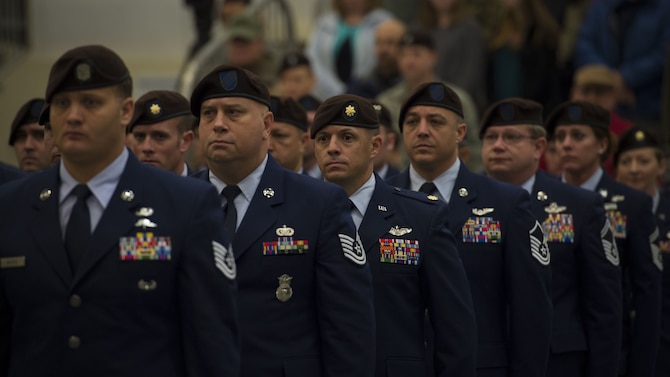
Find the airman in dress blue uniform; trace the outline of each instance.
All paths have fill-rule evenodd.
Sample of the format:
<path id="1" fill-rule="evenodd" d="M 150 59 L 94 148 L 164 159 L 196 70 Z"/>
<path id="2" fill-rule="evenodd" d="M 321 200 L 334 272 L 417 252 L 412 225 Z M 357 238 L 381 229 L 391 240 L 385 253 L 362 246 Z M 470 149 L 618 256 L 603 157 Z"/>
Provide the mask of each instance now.
<path id="1" fill-rule="evenodd" d="M 466 131 L 460 99 L 452 90 L 442 83 L 428 83 L 419 87 L 403 104 L 400 114 L 400 128 L 411 163 L 409 169 L 388 181 L 393 185 L 435 195 L 449 203 L 448 224 L 457 241 L 457 247 L 469 280 L 477 320 L 478 342 L 477 376 L 486 376 L 545 377 L 548 357 L 552 319 L 550 254 L 540 225 L 531 214 L 529 196 L 523 189 L 495 181 L 482 175 L 471 173 L 458 158 L 458 144 L 465 138 Z"/>
<path id="2" fill-rule="evenodd" d="M 354 95 L 339 95 L 326 100 L 317 112 L 311 130 L 315 143 L 316 158 L 326 180 L 337 184 L 344 188 L 354 206 L 352 216 L 356 224 L 373 274 L 377 333 L 376 376 L 428 376 L 424 342 L 424 323 L 426 310 L 434 332 L 433 359 L 436 376 L 474 376 L 476 367 L 476 326 L 468 282 L 451 233 L 447 227 L 447 207 L 435 197 L 391 187 L 373 171 L 375 155 L 384 147 L 379 131 L 380 126 L 375 109 L 369 101 Z"/>
<path id="3" fill-rule="evenodd" d="M 487 174 L 497 180 L 523 187 L 531 196 L 531 208 L 537 220 L 542 224 L 552 257 L 553 331 L 547 376 L 568 376 L 613 377 L 617 375 L 621 340 L 621 273 L 618 254 L 610 226 L 606 219 L 601 200 L 597 194 L 568 185 L 538 170 L 539 162 L 547 143 L 543 126 L 542 105 L 533 101 L 517 98 L 510 98 L 491 105 L 484 116 L 480 129 L 480 137 L 483 141 L 482 158 Z"/>
<path id="4" fill-rule="evenodd" d="M 614 165 L 616 169 L 617 181 L 643 192 L 652 198 L 652 208 L 659 231 L 658 246 L 663 262 L 661 329 L 660 342 L 655 371 L 657 377 L 670 376 L 670 193 L 660 188 L 659 179 L 666 174 L 667 161 L 660 144 L 654 135 L 640 127 L 634 126 L 620 135 L 613 157 Z"/>
<path id="5" fill-rule="evenodd" d="M 609 112 L 599 106 L 579 101 L 562 103 L 547 118 L 545 126 L 549 135 L 556 140 L 557 151 L 563 168 L 562 181 L 598 193 L 604 201 L 604 209 L 613 231 L 619 253 L 622 270 L 623 320 L 622 347 L 619 376 L 652 377 L 657 354 L 660 328 L 662 263 L 657 243 L 658 230 L 653 218 L 651 198 L 640 192 L 613 180 L 603 171 L 601 164 L 607 157 L 611 148 L 609 128 Z"/>
<path id="6" fill-rule="evenodd" d="M 363 249 L 348 211 L 346 193 L 339 187 L 282 168 L 268 153 L 268 137 L 273 120 L 268 90 L 255 74 L 233 66 L 225 65 L 216 68 L 200 81 L 191 96 L 191 112 L 200 118 L 199 128 L 201 145 L 206 152 L 209 168 L 194 177 L 210 182 L 222 193 L 226 225 L 234 235 L 232 244 L 238 269 L 242 377 L 270 376 L 343 376 L 368 377 L 374 374 L 375 329 L 371 274 Z"/>
<path id="7" fill-rule="evenodd" d="M 51 69 L 46 94 L 47 108 L 42 112 L 40 123 L 50 122 L 55 141 L 62 153 L 62 161 L 55 167 L 1 187 L 0 248 L 0 376 L 236 376 L 239 372 L 239 361 L 234 259 L 222 228 L 223 220 L 217 193 L 211 186 L 183 178 L 140 163 L 125 147 L 125 130 L 133 111 L 131 78 L 123 61 L 112 51 L 102 46 L 81 46 L 68 51 L 58 59 Z"/>

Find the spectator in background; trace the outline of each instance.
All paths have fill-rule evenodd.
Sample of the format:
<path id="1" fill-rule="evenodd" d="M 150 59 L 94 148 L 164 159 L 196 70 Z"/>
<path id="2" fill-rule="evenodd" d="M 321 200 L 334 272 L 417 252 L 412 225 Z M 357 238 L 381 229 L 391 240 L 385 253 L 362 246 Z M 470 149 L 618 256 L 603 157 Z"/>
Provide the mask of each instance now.
<path id="1" fill-rule="evenodd" d="M 578 37 L 576 49 L 575 62 L 578 67 L 590 64 L 604 64 L 615 70 L 615 85 L 617 96 L 618 113 L 662 137 L 660 123 L 662 74 L 665 61 L 665 56 L 670 40 L 670 2 L 659 0 L 601 0 L 593 3 L 588 12 Z"/>
<path id="2" fill-rule="evenodd" d="M 278 73 L 279 89 L 283 97 L 289 97 L 297 101 L 304 96 L 310 95 L 315 87 L 316 79 L 313 73 L 309 59 L 303 53 L 289 52 L 283 58 L 280 64 Z"/>
<path id="3" fill-rule="evenodd" d="M 616 146 L 618 140 L 618 136 L 624 131 L 632 126 L 631 122 L 622 118 L 617 114 L 616 109 L 617 98 L 616 89 L 614 85 L 616 72 L 603 65 L 588 65 L 580 68 L 576 73 L 573 80 L 573 86 L 571 94 L 571 100 L 576 101 L 584 101 L 595 104 L 609 111 L 610 113 L 610 121 L 609 130 L 613 146 L 609 151 L 613 151 Z M 610 154 L 604 163 L 603 167 L 611 177 L 615 177 L 615 170 L 610 152 Z"/>
<path id="4" fill-rule="evenodd" d="M 540 0 L 500 0 L 503 7 L 502 21 L 489 39 L 489 59 L 487 81 L 489 102 L 512 97 L 520 97 L 534 100 L 542 104 L 546 112 L 557 104 L 558 72 L 556 64 L 556 52 L 559 32 L 557 23 Z"/>
<path id="5" fill-rule="evenodd" d="M 375 98 L 382 92 L 400 82 L 402 78 L 398 66 L 398 56 L 401 43 L 403 37 L 406 32 L 405 24 L 396 19 L 390 19 L 379 24 L 375 31 L 375 47 L 376 65 L 373 71 L 368 77 L 361 79 L 352 79 L 347 88 L 347 93 L 354 94 L 367 98 Z"/>
<path id="6" fill-rule="evenodd" d="M 316 96 L 324 98 L 343 93 L 352 78 L 360 78 L 368 76 L 374 68 L 376 63 L 373 52 L 374 44 L 374 31 L 377 25 L 392 17 L 391 13 L 382 9 L 378 9 L 378 0 L 333 0 L 334 10 L 326 14 L 317 20 L 306 47 L 306 54 L 312 63 L 312 67 L 317 78 L 317 85 L 315 91 Z"/>
<path id="7" fill-rule="evenodd" d="M 246 69 L 254 73 L 262 79 L 266 86 L 272 87 L 276 80 L 278 69 L 278 61 L 275 55 L 270 52 L 266 47 L 261 21 L 256 16 L 246 13 L 241 13 L 233 17 L 228 26 L 228 34 L 226 46 L 227 63 Z"/>
<path id="8" fill-rule="evenodd" d="M 52 165 L 51 151 L 53 146 L 53 139 L 49 144 L 45 138 L 45 131 L 44 127 L 38 124 L 39 117 L 44 105 L 44 100 L 40 98 L 36 98 L 28 101 L 21 107 L 15 116 L 10 128 L 10 135 L 8 144 L 14 148 L 19 169 L 25 172 L 34 172 L 46 169 Z"/>
<path id="9" fill-rule="evenodd" d="M 486 63 L 486 43 L 478 22 L 471 11 L 466 0 L 423 0 L 420 10 L 419 19 L 419 25 L 432 33 L 434 39 L 437 56 L 436 75 L 445 80 L 461 87 L 468 92 L 480 110 L 486 106 L 486 85 L 485 81 Z"/>
<path id="10" fill-rule="evenodd" d="M 223 25 L 228 25 L 235 16 L 244 12 L 250 4 L 252 0 L 223 0 L 219 8 L 219 17 Z"/>
<path id="11" fill-rule="evenodd" d="M 402 77 L 402 81 L 380 94 L 376 99 L 388 108 L 392 116 L 394 128 L 398 127 L 398 117 L 402 103 L 409 97 L 410 93 L 423 84 L 440 80 L 435 73 L 437 58 L 433 38 L 429 33 L 419 30 L 407 32 L 402 40 L 398 63 Z M 478 131 L 478 113 L 474 102 L 468 93 L 461 88 L 450 83 L 445 82 L 459 97 L 462 103 L 465 123 L 468 124 L 466 137 L 459 149 L 460 156 L 469 168 L 475 171 L 481 171 L 482 167 L 481 163 L 480 144 L 477 139 Z M 469 155 L 470 159 L 465 157 Z"/>
<path id="12" fill-rule="evenodd" d="M 214 6 L 214 0 L 185 0 L 186 5 L 192 8 L 194 19 L 196 36 L 196 40 L 190 49 L 188 56 L 190 58 L 202 47 L 210 40 L 213 21 L 212 15 Z"/>

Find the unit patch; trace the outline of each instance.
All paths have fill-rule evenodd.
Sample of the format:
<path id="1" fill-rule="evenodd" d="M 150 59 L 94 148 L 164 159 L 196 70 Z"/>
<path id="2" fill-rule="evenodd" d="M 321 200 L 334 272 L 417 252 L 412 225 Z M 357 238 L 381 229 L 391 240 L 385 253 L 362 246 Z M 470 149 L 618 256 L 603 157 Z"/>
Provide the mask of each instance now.
<path id="1" fill-rule="evenodd" d="M 543 225 L 544 232 L 547 242 L 566 243 L 574 243 L 574 229 L 573 218 L 571 214 L 566 214 L 555 213 L 547 215 L 549 216 L 544 220 Z"/>
<path id="2" fill-rule="evenodd" d="M 462 227 L 462 239 L 464 243 L 497 243 L 501 242 L 501 230 L 499 221 L 495 220 L 491 217 L 485 217 L 471 216 Z"/>
<path id="3" fill-rule="evenodd" d="M 418 265 L 420 257 L 420 248 L 418 240 L 393 239 L 389 238 L 379 238 L 380 262 L 387 263 L 409 265 Z"/>
<path id="4" fill-rule="evenodd" d="M 171 248 L 171 238 L 161 236 L 155 237 L 153 232 L 137 232 L 135 237 L 120 237 L 119 242 L 119 246 L 120 260 L 126 261 L 145 260 L 171 260 L 172 251 Z"/>

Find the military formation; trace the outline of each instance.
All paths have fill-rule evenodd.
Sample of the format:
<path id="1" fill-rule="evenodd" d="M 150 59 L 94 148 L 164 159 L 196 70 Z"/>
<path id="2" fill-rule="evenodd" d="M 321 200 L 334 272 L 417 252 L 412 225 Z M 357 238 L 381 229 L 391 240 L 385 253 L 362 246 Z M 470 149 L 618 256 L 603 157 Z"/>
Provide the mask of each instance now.
<path id="1" fill-rule="evenodd" d="M 608 131 L 610 112 L 581 100 L 563 103 L 546 116 L 542 105 L 524 98 L 509 98 L 490 105 L 478 125 L 467 125 L 461 98 L 449 85 L 436 81 L 421 85 L 404 99 L 397 114 L 382 104 L 349 93 L 320 100 L 307 94 L 296 98 L 272 96 L 262 78 L 235 65 L 219 65 L 201 79 L 188 99 L 174 91 L 154 90 L 132 100 L 133 80 L 122 58 L 105 46 L 89 45 L 68 50 L 52 65 L 44 97 L 30 100 L 16 113 L 8 142 L 15 149 L 19 169 L 0 164 L 0 366 L 0 376 L 302 376 L 637 377 L 670 374 L 670 277 L 662 271 L 670 262 L 670 200 L 656 179 L 667 167 L 655 136 L 636 126 L 622 134 L 613 155 L 616 181 L 602 167 L 614 144 Z M 483 172 L 471 171 L 461 159 L 465 138 L 474 136 L 480 139 Z M 561 157 L 562 174 L 555 176 L 540 170 L 543 154 L 551 145 Z M 408 164 L 401 172 L 392 161 L 396 150 L 404 149 Z M 197 151 L 203 166 L 189 166 L 187 152 Z M 281 67 L 281 73 L 302 63 L 296 57 Z"/>

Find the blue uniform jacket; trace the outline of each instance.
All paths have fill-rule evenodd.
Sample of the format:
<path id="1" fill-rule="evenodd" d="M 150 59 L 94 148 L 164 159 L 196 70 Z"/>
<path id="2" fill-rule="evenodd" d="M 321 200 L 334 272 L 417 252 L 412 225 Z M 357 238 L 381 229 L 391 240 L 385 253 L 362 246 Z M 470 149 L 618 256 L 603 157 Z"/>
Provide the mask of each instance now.
<path id="1" fill-rule="evenodd" d="M 462 263 L 456 249 L 453 236 L 447 228 L 447 207 L 443 202 L 426 200 L 426 195 L 391 187 L 377 176 L 375 190 L 359 228 L 359 232 L 373 275 L 377 333 L 376 377 L 429 376 L 425 369 L 424 322 L 427 309 L 433 331 L 435 348 L 433 359 L 437 376 L 474 376 L 476 367 L 476 326 L 470 290 Z"/>
<path id="2" fill-rule="evenodd" d="M 619 256 L 610 226 L 606 219 L 601 198 L 595 193 L 562 183 L 556 178 L 537 171 L 531 198 L 531 208 L 538 221 L 543 224 L 552 259 L 552 294 L 554 311 L 551 350 L 553 355 L 569 352 L 583 351 L 586 355 L 586 368 L 580 376 L 599 377 L 610 377 L 617 375 L 618 365 L 613 361 L 619 358 L 621 343 L 622 312 L 621 273 Z M 559 356 L 551 362 L 552 368 L 561 368 Z"/>
<path id="3" fill-rule="evenodd" d="M 355 227 L 349 214 L 347 194 L 339 187 L 281 168 L 272 157 L 268 155 L 268 162 L 256 192 L 233 240 L 233 246 L 238 272 L 242 376 L 315 376 L 372 376 L 374 372 L 375 329 L 371 274 L 359 242 L 355 250 L 351 250 L 359 260 L 355 262 L 344 255 L 343 249 L 350 249 L 356 237 Z M 205 170 L 192 177 L 208 180 L 209 171 Z M 280 278 L 285 275 L 283 286 Z"/>
<path id="4" fill-rule="evenodd" d="M 530 210 L 529 195 L 523 189 L 495 181 L 482 175 L 472 173 L 462 163 L 449 202 L 448 226 L 456 238 L 456 244 L 468 277 L 477 320 L 478 344 L 477 368 L 488 376 L 536 377 L 545 376 L 549 350 L 552 319 L 550 256 L 543 241 L 542 231 Z M 387 181 L 394 186 L 410 188 L 409 170 Z"/>
<path id="5" fill-rule="evenodd" d="M 226 263 L 227 276 L 215 266 L 214 242 L 227 246 L 228 242 L 221 230 L 223 218 L 217 193 L 211 187 L 141 163 L 131 154 L 113 195 L 92 235 L 92 247 L 84 256 L 75 274 L 70 269 L 62 235 L 58 211 L 59 187 L 58 165 L 0 188 L 0 319 L 0 376 L 236 376 L 239 372 L 239 360 L 235 282 L 231 278 L 235 267 L 231 253 Z M 123 260 L 122 256 L 131 249 L 139 252 L 143 240 L 148 245 L 152 240 L 162 242 L 161 252 L 170 260 Z M 137 223 L 156 225 L 143 228 Z M 126 245 L 121 238 L 134 241 Z"/>
<path id="6" fill-rule="evenodd" d="M 663 272 L 661 334 L 661 342 L 658 354 L 656 376 L 670 375 L 670 335 L 670 192 L 666 191 L 662 191 L 660 195 L 660 199 L 658 207 L 656 211 L 656 222 L 659 228 L 659 239 L 658 244 L 662 255 L 664 268 Z"/>
<path id="7" fill-rule="evenodd" d="M 660 253 L 657 245 L 658 233 L 652 213 L 652 202 L 650 197 L 611 179 L 607 174 L 603 175 L 595 190 L 604 198 L 606 214 L 614 229 L 614 234 L 620 255 L 623 274 L 623 327 L 621 365 L 621 370 L 625 375 L 639 377 L 652 377 L 653 373 L 659 341 L 660 328 L 662 264 Z"/>
<path id="8" fill-rule="evenodd" d="M 17 179 L 24 177 L 26 174 L 20 170 L 12 166 L 0 162 L 0 185 L 11 181 Z"/>

